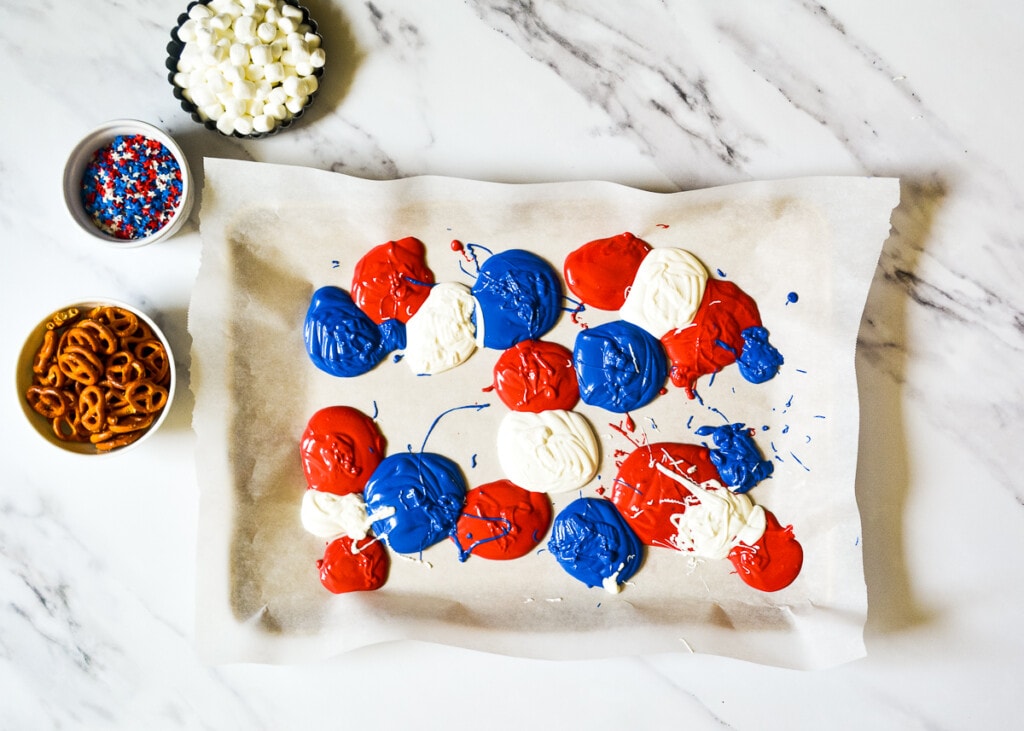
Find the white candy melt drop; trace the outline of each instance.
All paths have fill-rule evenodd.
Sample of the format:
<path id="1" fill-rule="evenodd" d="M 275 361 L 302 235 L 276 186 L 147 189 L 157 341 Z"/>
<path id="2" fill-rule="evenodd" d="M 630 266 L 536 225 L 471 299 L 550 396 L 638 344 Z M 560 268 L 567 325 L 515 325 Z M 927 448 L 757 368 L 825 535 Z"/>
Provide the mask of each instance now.
<path id="1" fill-rule="evenodd" d="M 500 464 L 508 479 L 525 489 L 537 492 L 558 493 L 579 489 L 586 485 L 596 474 L 600 453 L 597 439 L 588 421 L 577 412 L 561 410 L 549 410 L 537 413 L 525 412 L 510 412 L 502 419 L 497 436 L 497 452 Z"/>
<path id="2" fill-rule="evenodd" d="M 309 489 L 304 493 L 300 515 L 301 522 L 306 531 L 318 537 L 329 539 L 347 536 L 355 540 L 361 540 L 369 534 L 373 521 L 388 517 L 395 512 L 393 508 L 368 515 L 362 495 L 358 493 L 339 495 Z"/>
<path id="3" fill-rule="evenodd" d="M 651 250 L 641 262 L 620 312 L 621 318 L 642 328 L 658 339 L 670 331 L 683 328 L 690 324 L 702 300 L 708 275 L 704 265 L 690 252 L 676 248 L 657 248 Z"/>
<path id="4" fill-rule="evenodd" d="M 475 301 L 467 287 L 459 283 L 448 282 L 436 284 L 432 287 L 428 296 L 414 315 L 406 322 L 406 347 L 404 353 L 404 360 L 414 374 L 435 374 L 451 369 L 468 359 L 476 351 L 475 330 L 472 319 Z"/>

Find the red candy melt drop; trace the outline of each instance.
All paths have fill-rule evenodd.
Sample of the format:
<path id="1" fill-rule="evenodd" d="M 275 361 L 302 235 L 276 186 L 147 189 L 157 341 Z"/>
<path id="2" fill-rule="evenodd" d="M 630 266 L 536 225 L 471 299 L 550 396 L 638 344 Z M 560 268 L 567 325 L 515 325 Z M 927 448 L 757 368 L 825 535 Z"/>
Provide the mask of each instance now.
<path id="1" fill-rule="evenodd" d="M 452 539 L 459 548 L 460 560 L 466 560 L 470 554 L 493 560 L 506 560 L 521 557 L 534 549 L 547 533 L 552 519 L 552 507 L 547 494 L 528 491 L 507 480 L 500 480 L 479 486 L 469 491 L 457 524 L 456 532 Z"/>
<path id="2" fill-rule="evenodd" d="M 378 589 L 386 582 L 389 571 L 390 561 L 386 549 L 375 538 L 367 538 L 355 543 L 351 538 L 344 536 L 331 542 L 327 547 L 323 558 L 317 562 L 321 582 L 326 589 L 336 594 L 358 591 L 370 591 Z"/>
<path id="3" fill-rule="evenodd" d="M 792 526 L 783 527 L 770 511 L 765 510 L 767 527 L 763 536 L 752 546 L 741 543 L 731 550 L 728 557 L 742 580 L 751 587 L 766 592 L 778 591 L 792 583 L 802 570 L 803 550 L 799 542 L 795 539 Z"/>
<path id="4" fill-rule="evenodd" d="M 390 319 L 406 322 L 419 308 L 426 299 L 434 282 L 434 275 L 425 262 L 425 245 L 413 236 L 375 246 L 359 260 L 354 269 L 351 291 L 352 299 L 360 309 L 378 324 Z"/>
<path id="5" fill-rule="evenodd" d="M 747 328 L 761 326 L 761 320 L 757 306 L 753 299 L 732 282 L 708 278 L 703 298 L 691 325 L 681 329 L 671 331 L 660 338 L 670 362 L 670 379 L 675 386 L 684 388 L 690 399 L 694 397 L 693 390 L 695 383 L 700 376 L 714 373 L 733 363 L 742 352 L 744 343 L 741 333 Z"/>
<path id="6" fill-rule="evenodd" d="M 547 341 L 527 340 L 505 350 L 494 365 L 494 387 L 504 404 L 513 411 L 536 413 L 551 409 L 571 410 L 579 400 L 579 390 L 571 352 L 562 345 Z"/>
<path id="7" fill-rule="evenodd" d="M 311 417 L 300 441 L 300 456 L 308 488 L 341 495 L 362 491 L 372 473 L 384 458 L 386 442 L 374 421 L 357 409 L 345 406 L 332 406 L 320 410 Z"/>
<path id="8" fill-rule="evenodd" d="M 621 308 L 641 262 L 650 250 L 648 243 L 627 232 L 616 236 L 592 241 L 571 252 L 566 258 L 563 266 L 566 285 L 584 304 L 602 310 L 616 310 Z"/>

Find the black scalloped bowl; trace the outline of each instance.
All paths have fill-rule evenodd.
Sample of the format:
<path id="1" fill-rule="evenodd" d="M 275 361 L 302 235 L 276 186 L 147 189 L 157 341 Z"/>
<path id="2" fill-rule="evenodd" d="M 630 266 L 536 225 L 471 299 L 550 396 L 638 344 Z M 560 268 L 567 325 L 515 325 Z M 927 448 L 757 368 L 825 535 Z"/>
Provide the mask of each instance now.
<path id="1" fill-rule="evenodd" d="M 318 80 L 318 89 L 311 94 L 306 105 L 296 113 L 278 122 L 274 129 L 267 132 L 256 132 L 246 135 L 234 132 L 230 135 L 226 135 L 218 129 L 214 120 L 203 120 L 199 114 L 197 106 L 184 97 L 181 89 L 174 80 L 180 55 L 185 45 L 178 35 L 179 28 L 189 17 L 188 13 L 194 5 L 208 5 L 211 0 L 191 0 L 184 13 L 178 16 L 177 23 L 171 32 L 171 39 L 166 48 L 168 56 L 165 65 L 168 71 L 167 79 L 171 86 L 175 97 L 180 103 L 182 109 L 188 113 L 194 121 L 221 135 L 244 139 L 259 139 L 274 135 L 295 123 L 313 103 L 319 91 L 319 83 L 323 75 L 324 67 L 316 68 L 313 74 Z M 311 17 L 307 8 L 291 0 L 283 0 L 288 4 L 299 8 L 303 14 L 303 22 L 309 25 L 312 32 L 321 38 L 316 21 Z"/>

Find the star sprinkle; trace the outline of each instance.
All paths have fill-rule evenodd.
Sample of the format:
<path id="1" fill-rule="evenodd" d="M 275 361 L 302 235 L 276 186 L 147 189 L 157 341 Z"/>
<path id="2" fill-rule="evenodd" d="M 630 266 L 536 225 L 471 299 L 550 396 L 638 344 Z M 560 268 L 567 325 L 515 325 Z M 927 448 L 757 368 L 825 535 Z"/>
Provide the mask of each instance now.
<path id="1" fill-rule="evenodd" d="M 148 237 L 162 229 L 174 216 L 182 196 L 182 177 L 180 164 L 169 150 L 160 142 L 141 135 L 119 135 L 108 145 L 95 151 L 83 174 L 81 184 L 81 198 L 86 211 L 101 230 L 118 239 L 131 240 Z"/>

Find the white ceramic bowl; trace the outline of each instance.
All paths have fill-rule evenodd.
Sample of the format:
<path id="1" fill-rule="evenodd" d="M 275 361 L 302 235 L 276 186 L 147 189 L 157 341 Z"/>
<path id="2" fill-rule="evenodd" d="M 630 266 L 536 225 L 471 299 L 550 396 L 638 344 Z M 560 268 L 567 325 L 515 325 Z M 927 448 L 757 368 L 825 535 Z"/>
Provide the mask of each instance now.
<path id="1" fill-rule="evenodd" d="M 68 211 L 81 230 L 95 240 L 119 248 L 135 248 L 170 237 L 180 229 L 188 219 L 194 201 L 193 180 L 184 153 L 172 137 L 158 128 L 141 121 L 126 119 L 120 119 L 107 122 L 93 129 L 80 140 L 69 155 L 63 174 L 63 192 Z M 169 150 L 179 164 L 182 181 L 182 189 L 178 205 L 169 221 L 162 228 L 147 236 L 129 239 L 118 238 L 105 232 L 91 217 L 82 202 L 81 189 L 83 175 L 95 152 L 111 144 L 118 135 L 141 135 L 159 142 Z"/>
<path id="2" fill-rule="evenodd" d="M 29 425 L 46 441 L 64 451 L 85 455 L 96 455 L 120 453 L 137 446 L 147 440 L 164 422 L 172 404 L 177 379 L 173 355 L 168 341 L 162 330 L 151 318 L 134 306 L 108 298 L 87 298 L 61 308 L 47 315 L 36 325 L 26 339 L 16 364 L 16 377 L 17 397 Z M 153 421 L 136 440 L 127 445 L 106 451 L 100 451 L 89 441 L 74 441 L 58 438 L 51 420 L 36 412 L 29 403 L 26 395 L 35 378 L 33 366 L 48 329 L 62 330 L 80 319 L 88 312 L 98 306 L 111 306 L 127 310 L 134 314 L 140 323 L 144 323 L 152 333 L 164 346 L 169 370 L 166 402 Z"/>

